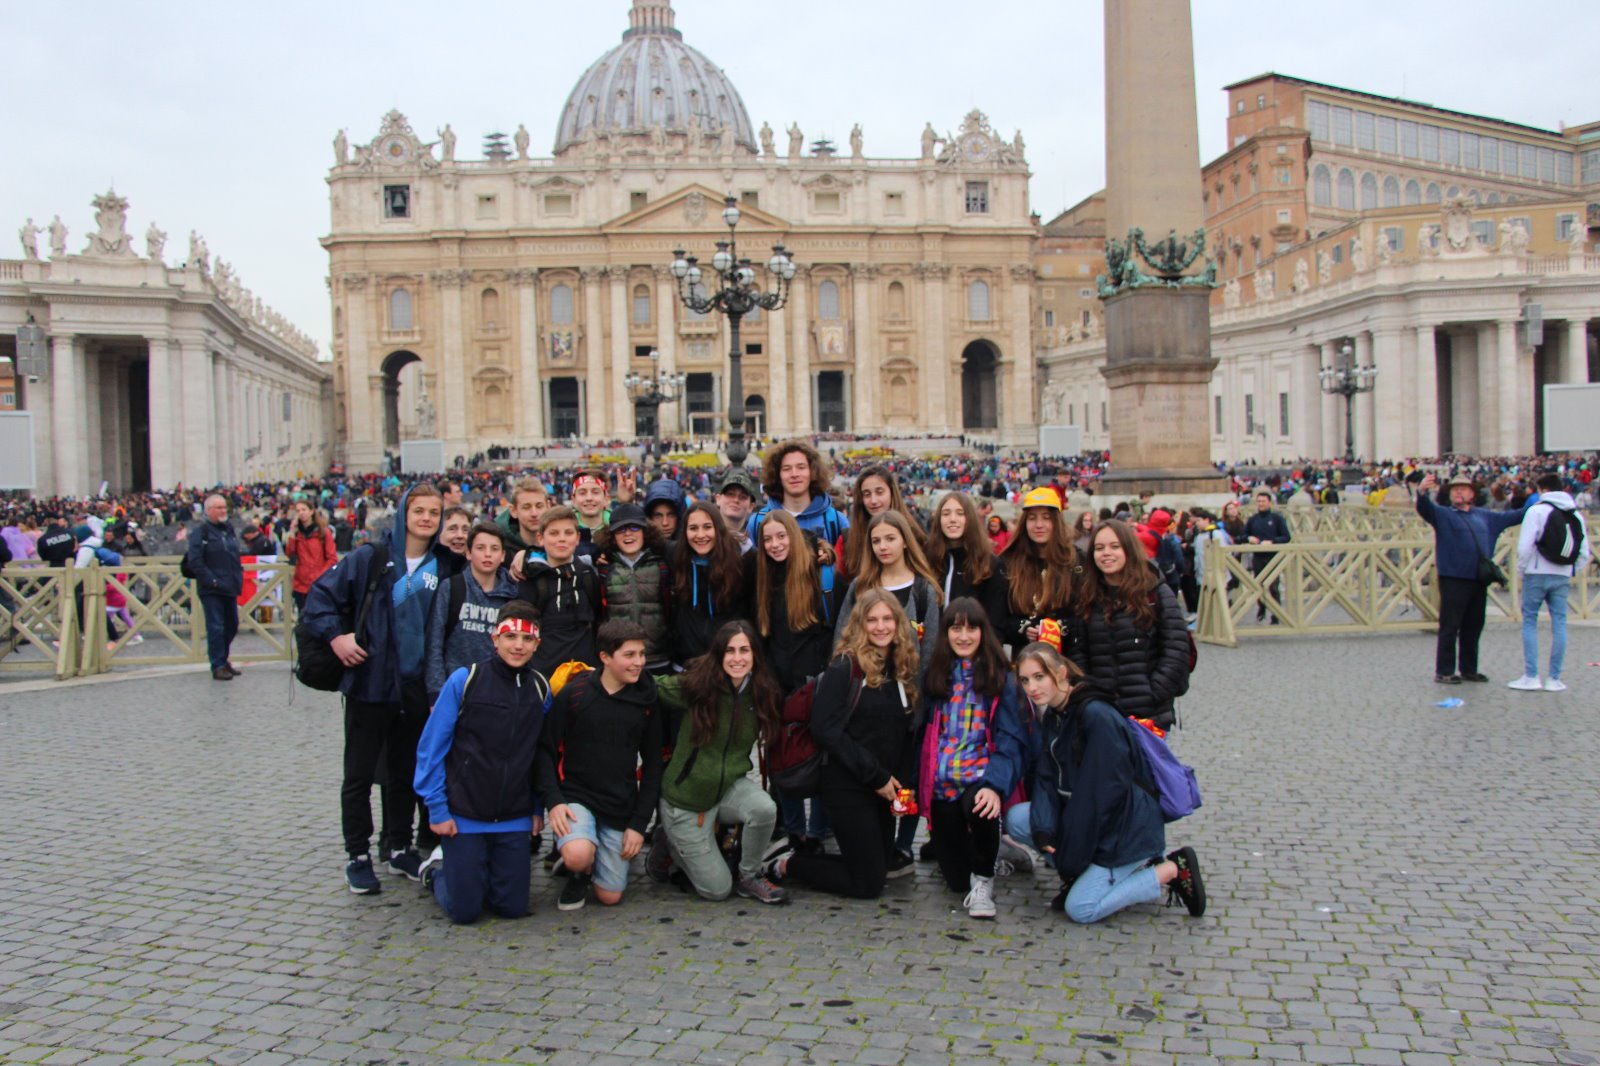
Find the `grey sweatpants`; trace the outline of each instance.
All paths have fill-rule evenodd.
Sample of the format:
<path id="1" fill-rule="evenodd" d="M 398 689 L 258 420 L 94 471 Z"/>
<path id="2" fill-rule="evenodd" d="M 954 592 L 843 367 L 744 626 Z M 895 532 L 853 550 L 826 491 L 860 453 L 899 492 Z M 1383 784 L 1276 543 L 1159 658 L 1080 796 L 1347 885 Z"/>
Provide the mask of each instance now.
<path id="1" fill-rule="evenodd" d="M 732 891 L 732 877 L 716 843 L 715 832 L 717 825 L 743 824 L 739 870 L 742 877 L 753 878 L 759 875 L 762 856 L 770 843 L 777 816 L 776 803 L 750 777 L 741 777 L 731 784 L 715 808 L 705 812 L 682 810 L 662 799 L 659 809 L 660 821 L 666 832 L 675 859 L 700 895 L 709 900 L 725 900 Z"/>

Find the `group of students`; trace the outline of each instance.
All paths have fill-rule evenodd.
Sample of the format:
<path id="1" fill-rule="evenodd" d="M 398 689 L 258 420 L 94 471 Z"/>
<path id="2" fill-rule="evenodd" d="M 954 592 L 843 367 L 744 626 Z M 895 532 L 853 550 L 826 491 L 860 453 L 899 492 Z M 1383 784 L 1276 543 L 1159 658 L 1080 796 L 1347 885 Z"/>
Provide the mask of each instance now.
<path id="1" fill-rule="evenodd" d="M 929 827 L 924 850 L 972 917 L 993 918 L 995 876 L 1033 866 L 1029 846 L 1048 856 L 1062 883 L 1052 907 L 1083 923 L 1162 895 L 1202 914 L 1205 894 L 1193 849 L 1166 852 L 1161 811 L 1142 755 L 1119 730 L 1128 715 L 1170 728 L 1193 661 L 1182 609 L 1128 523 L 1101 521 L 1081 554 L 1054 489 L 1027 493 L 1010 542 L 996 555 L 974 500 L 958 491 L 937 498 L 926 527 L 886 468 L 859 474 L 846 507 L 833 501 L 829 463 L 806 441 L 776 444 L 765 453 L 760 485 L 741 467 L 724 476 L 712 501 L 688 500 L 676 485 L 618 480 L 618 502 L 600 471 L 576 476 L 569 506 L 555 506 L 538 480 L 520 483 L 499 521 L 475 521 L 422 483 L 402 498 L 388 543 L 359 548 L 308 589 L 304 624 L 346 664 L 343 816 L 349 890 L 377 893 L 370 791 L 382 777 L 382 859 L 390 871 L 426 883 L 454 922 L 528 911 L 530 857 L 548 823 L 564 881 L 557 907 L 620 903 L 640 851 L 650 878 L 677 881 L 706 898 L 783 903 L 793 885 L 852 898 L 877 898 L 889 878 L 912 872 L 918 822 Z M 824 762 L 809 796 L 765 786 L 764 761 L 784 727 L 784 703 L 811 684 L 808 730 Z"/>

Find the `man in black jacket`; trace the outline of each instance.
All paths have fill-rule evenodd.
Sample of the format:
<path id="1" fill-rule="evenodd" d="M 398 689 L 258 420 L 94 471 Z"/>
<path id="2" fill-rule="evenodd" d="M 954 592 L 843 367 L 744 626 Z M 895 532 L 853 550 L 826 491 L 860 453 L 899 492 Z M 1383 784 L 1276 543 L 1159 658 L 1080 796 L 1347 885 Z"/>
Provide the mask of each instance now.
<path id="1" fill-rule="evenodd" d="M 239 539 L 228 517 L 228 503 L 222 495 L 212 494 L 206 498 L 204 505 L 205 518 L 189 532 L 186 560 L 196 582 L 205 618 L 208 654 L 214 680 L 229 681 L 239 673 L 229 661 L 230 648 L 238 627 L 238 598 L 243 588 L 243 570 Z"/>
<path id="2" fill-rule="evenodd" d="M 1255 500 L 1257 511 L 1246 521 L 1244 529 L 1246 541 L 1250 544 L 1287 544 L 1292 540 L 1287 520 L 1272 508 L 1273 498 L 1270 492 L 1264 490 L 1256 493 Z M 1252 572 L 1258 575 L 1270 564 L 1276 553 L 1258 552 L 1251 555 Z M 1281 583 L 1274 579 L 1269 590 L 1272 599 L 1281 601 Z M 1256 621 L 1262 621 L 1269 609 L 1264 598 L 1258 606 Z M 1277 625 L 1280 621 L 1277 612 L 1273 611 L 1270 624 Z"/>

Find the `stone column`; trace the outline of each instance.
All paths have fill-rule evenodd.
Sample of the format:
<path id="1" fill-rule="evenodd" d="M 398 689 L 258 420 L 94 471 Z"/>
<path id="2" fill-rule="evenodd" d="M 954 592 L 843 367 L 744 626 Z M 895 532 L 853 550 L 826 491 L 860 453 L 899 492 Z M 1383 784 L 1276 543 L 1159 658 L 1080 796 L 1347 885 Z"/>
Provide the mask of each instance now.
<path id="1" fill-rule="evenodd" d="M 1509 406 L 1509 401 L 1503 401 L 1500 395 L 1497 358 L 1498 342 L 1495 323 L 1477 323 L 1474 329 L 1474 344 L 1477 392 L 1477 409 L 1475 454 L 1491 454 L 1497 452 L 1500 445 L 1499 416 L 1502 406 Z"/>
<path id="2" fill-rule="evenodd" d="M 1294 383 L 1295 396 L 1292 406 L 1298 424 L 1291 426 L 1292 447 L 1297 454 L 1322 457 L 1328 454 L 1324 448 L 1323 400 L 1318 376 L 1320 351 L 1317 345 L 1302 349 L 1295 364 Z"/>
<path id="3" fill-rule="evenodd" d="M 464 346 L 465 329 L 462 302 L 462 290 L 470 281 L 470 272 L 462 269 L 444 269 L 433 272 L 431 279 L 438 289 L 440 305 L 439 344 L 440 359 L 437 370 L 437 388 L 436 401 L 439 405 L 439 430 L 437 436 L 445 441 L 446 461 L 456 452 L 465 453 L 468 449 L 468 425 L 467 400 L 472 388 L 466 365 Z"/>
<path id="4" fill-rule="evenodd" d="M 1365 392 L 1354 397 L 1355 411 L 1355 449 L 1358 458 L 1367 462 L 1377 458 L 1376 450 L 1374 416 L 1374 392 Z M 1371 333 L 1362 330 L 1353 336 L 1355 366 L 1373 365 L 1373 346 Z"/>
<path id="5" fill-rule="evenodd" d="M 53 326 L 50 340 L 52 352 L 50 386 L 52 423 L 48 431 L 52 438 L 54 495 L 77 496 L 86 494 L 85 429 L 80 413 L 83 370 L 78 338 L 70 333 L 57 332 Z"/>
<path id="6" fill-rule="evenodd" d="M 1011 357 L 1011 374 L 1008 382 L 999 383 L 1002 394 L 1009 385 L 1008 401 L 1001 406 L 1001 417 L 998 424 L 1000 441 L 1037 448 L 1037 418 L 1035 354 L 1032 345 L 1032 321 L 1031 298 L 1034 275 L 1031 264 L 1014 264 L 1011 269 L 1009 318 Z M 1086 427 L 1090 420 L 1085 416 L 1083 422 Z"/>
<path id="7" fill-rule="evenodd" d="M 1433 325 L 1417 325 L 1412 331 L 1413 354 L 1415 370 L 1413 390 L 1414 405 L 1404 439 L 1408 451 L 1417 456 L 1425 457 L 1439 455 L 1440 449 L 1437 349 Z"/>
<path id="8" fill-rule="evenodd" d="M 512 271 L 510 277 L 516 291 L 518 303 L 518 321 L 517 376 L 519 401 L 515 422 L 519 443 L 540 443 L 548 436 L 544 413 L 543 392 L 540 369 L 540 350 L 539 345 L 537 269 L 524 268 Z"/>
<path id="9" fill-rule="evenodd" d="M 266 446 L 265 435 L 250 385 L 240 379 L 222 357 L 208 354 L 212 381 L 210 421 L 214 444 L 213 479 L 225 482 L 231 482 L 250 473 L 252 464 L 259 466 Z M 243 453 L 252 448 L 259 448 L 254 460 L 247 462 Z M 259 434 L 248 432 L 254 426 Z"/>
<path id="10" fill-rule="evenodd" d="M 610 401 L 610 417 L 613 434 L 624 439 L 632 439 L 636 425 L 631 404 L 623 380 L 629 370 L 631 358 L 628 271 L 625 266 L 614 266 L 609 269 L 610 325 L 610 356 L 611 374 L 608 389 Z"/>
<path id="11" fill-rule="evenodd" d="M 353 470 L 376 468 L 383 451 L 383 411 L 380 392 L 376 403 L 369 379 L 379 368 L 372 366 L 374 358 L 382 358 L 370 348 L 369 277 L 364 273 L 345 273 L 339 278 L 344 303 L 345 343 L 345 393 L 346 433 L 344 457 Z"/>
<path id="12" fill-rule="evenodd" d="M 586 417 L 585 436 L 592 439 L 611 435 L 605 398 L 606 394 L 604 361 L 605 339 L 602 321 L 600 284 L 605 274 L 605 268 L 589 267 L 579 271 L 583 280 L 584 316 L 582 333 L 585 352 L 584 407 Z"/>
<path id="13" fill-rule="evenodd" d="M 1589 384 L 1588 338 L 1588 321 L 1584 319 L 1573 319 L 1568 321 L 1561 361 L 1560 384 Z"/>
<path id="14" fill-rule="evenodd" d="M 178 415 L 179 405 L 173 391 L 172 360 L 167 337 L 152 337 L 147 339 L 148 359 L 149 444 L 151 485 L 159 489 L 170 488 L 182 480 L 176 465 L 177 452 L 174 446 L 174 432 L 181 423 Z"/>
<path id="15" fill-rule="evenodd" d="M 1414 338 L 1408 336 L 1403 339 L 1401 331 L 1395 328 L 1379 328 L 1372 333 L 1373 359 L 1378 372 L 1374 384 L 1373 400 L 1374 446 L 1373 457 L 1382 460 L 1396 460 L 1404 458 L 1403 436 L 1406 423 L 1405 397 L 1414 387 L 1414 374 L 1408 372 L 1404 350 L 1413 346 Z"/>
<path id="16" fill-rule="evenodd" d="M 181 466 L 184 484 L 209 486 L 216 482 L 216 457 L 225 446 L 213 431 L 214 380 L 210 354 L 201 338 L 183 341 L 179 358 L 183 386 L 183 406 Z"/>
<path id="17" fill-rule="evenodd" d="M 1344 412 L 1342 408 L 1342 398 L 1334 394 L 1321 392 L 1320 408 L 1321 414 L 1321 455 L 1325 458 L 1341 457 L 1344 453 Z M 1338 345 L 1334 342 L 1322 342 L 1313 346 L 1318 365 L 1318 373 L 1324 367 L 1338 367 Z M 1317 389 L 1321 390 L 1320 376 Z"/>
<path id="18" fill-rule="evenodd" d="M 929 432 L 951 425 L 948 403 L 948 382 L 951 372 L 950 359 L 946 345 L 947 327 L 945 316 L 945 289 L 950 268 L 943 263 L 925 262 L 917 265 L 916 273 L 921 280 L 924 304 L 923 322 L 918 332 L 923 344 L 922 375 L 923 409 L 917 423 Z"/>
<path id="19" fill-rule="evenodd" d="M 809 268 L 797 266 L 797 273 L 791 287 L 791 295 L 787 311 L 793 344 L 793 413 L 792 426 L 797 432 L 815 427 L 814 409 L 815 389 L 811 369 L 810 357 L 811 347 L 809 308 Z"/>
<path id="20" fill-rule="evenodd" d="M 656 268 L 654 272 L 657 333 L 656 346 L 661 355 L 660 368 L 662 374 L 677 373 L 679 338 L 677 332 L 676 320 L 679 309 L 676 281 L 668 268 Z M 658 432 L 664 436 L 677 436 L 685 403 L 681 399 L 658 409 Z M 782 337 L 775 325 L 772 332 Z"/>
<path id="21" fill-rule="evenodd" d="M 852 405 L 856 418 L 851 424 L 857 431 L 875 431 L 879 421 L 875 402 L 880 376 L 879 341 L 872 312 L 872 288 L 878 272 L 876 267 L 869 264 L 853 264 L 851 268 L 853 302 L 852 325 L 853 382 Z"/>
<path id="22" fill-rule="evenodd" d="M 1516 337 L 1517 319 L 1501 319 L 1495 323 L 1492 343 L 1493 361 L 1499 396 L 1497 417 L 1492 438 L 1497 454 L 1509 456 L 1521 454 L 1519 426 L 1521 399 L 1519 367 L 1520 359 Z"/>
<path id="23" fill-rule="evenodd" d="M 1451 394 L 1447 399 L 1452 409 L 1452 452 L 1480 455 L 1488 449 L 1479 442 L 1490 443 L 1481 430 L 1485 407 L 1493 403 L 1494 396 L 1483 392 L 1477 328 L 1465 327 L 1452 332 L 1450 336 L 1451 360 Z"/>

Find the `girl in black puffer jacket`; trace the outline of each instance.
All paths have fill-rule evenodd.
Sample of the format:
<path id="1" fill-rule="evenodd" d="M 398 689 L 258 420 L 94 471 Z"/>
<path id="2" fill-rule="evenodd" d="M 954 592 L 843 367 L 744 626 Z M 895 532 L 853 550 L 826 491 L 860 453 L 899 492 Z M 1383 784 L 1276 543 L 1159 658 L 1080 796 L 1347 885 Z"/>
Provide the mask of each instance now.
<path id="1" fill-rule="evenodd" d="M 1091 563 L 1072 629 L 1070 656 L 1089 676 L 1112 689 L 1118 709 L 1130 716 L 1150 719 L 1165 730 L 1175 721 L 1174 700 L 1187 691 L 1189 676 L 1189 637 L 1182 610 L 1175 594 L 1163 581 L 1128 523 L 1110 519 L 1096 526 L 1091 541 Z"/>

